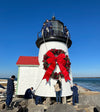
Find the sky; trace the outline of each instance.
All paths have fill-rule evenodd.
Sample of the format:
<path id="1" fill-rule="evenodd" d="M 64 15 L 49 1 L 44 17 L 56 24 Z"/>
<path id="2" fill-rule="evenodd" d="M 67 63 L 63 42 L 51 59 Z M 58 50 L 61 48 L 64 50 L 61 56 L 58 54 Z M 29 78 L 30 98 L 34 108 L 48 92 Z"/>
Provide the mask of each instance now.
<path id="1" fill-rule="evenodd" d="M 71 62 L 71 66 L 72 72 L 74 77 L 99 77 L 100 75 L 100 0 L 0 0 L 0 77 L 6 77 L 6 78 L 13 74 L 17 75 L 18 71 L 18 67 L 16 65 L 17 59 L 18 61 L 19 56 L 38 56 L 39 49 L 37 47 L 35 43 L 37 39 L 37 33 L 41 30 L 43 23 L 46 19 L 51 19 L 53 15 L 54 17 L 55 15 L 56 19 L 62 21 L 67 27 L 68 28 L 71 35 L 72 45 L 69 49 L 69 57 Z"/>

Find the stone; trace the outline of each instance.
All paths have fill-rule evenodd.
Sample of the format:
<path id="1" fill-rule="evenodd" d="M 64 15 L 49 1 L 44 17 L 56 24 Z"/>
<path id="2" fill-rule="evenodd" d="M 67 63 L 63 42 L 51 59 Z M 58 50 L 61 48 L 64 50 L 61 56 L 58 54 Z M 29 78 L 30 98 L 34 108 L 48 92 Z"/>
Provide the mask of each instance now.
<path id="1" fill-rule="evenodd" d="M 78 108 L 88 108 L 90 106 L 88 105 L 77 105 Z"/>
<path id="2" fill-rule="evenodd" d="M 32 108 L 27 109 L 30 110 L 27 112 L 44 112 L 44 110 L 43 106 L 36 106 Z"/>
<path id="3" fill-rule="evenodd" d="M 96 106 L 95 108 L 94 106 L 94 112 L 100 112 L 100 106 Z"/>
<path id="4" fill-rule="evenodd" d="M 66 104 L 66 97 L 62 97 L 62 103 L 65 104 Z"/>
<path id="5" fill-rule="evenodd" d="M 56 105 L 51 105 L 46 112 L 77 112 L 73 106 L 72 105 L 64 104 L 54 104 Z"/>
<path id="6" fill-rule="evenodd" d="M 26 107 L 30 104 L 35 105 L 35 103 L 34 99 L 24 99 L 19 103 L 22 107 Z"/>
<path id="7" fill-rule="evenodd" d="M 79 109 L 81 110 L 77 110 L 77 112 L 88 112 L 84 109 Z"/>
<path id="8" fill-rule="evenodd" d="M 94 94 L 90 95 L 80 94 L 79 97 L 79 103 L 82 105 L 86 105 L 97 106 L 95 105 L 99 106 L 100 104 L 100 94 Z"/>
<path id="9" fill-rule="evenodd" d="M 18 109 L 16 108 L 12 110 L 7 110 L 5 109 L 1 111 L 0 112 L 17 112 Z"/>
<path id="10" fill-rule="evenodd" d="M 26 107 L 28 106 L 28 100 L 24 100 L 19 103 L 23 108 L 23 106 Z"/>
<path id="11" fill-rule="evenodd" d="M 46 100 L 46 104 L 51 104 L 51 100 L 50 97 L 47 97 Z"/>
<path id="12" fill-rule="evenodd" d="M 5 108 L 5 102 L 0 102 L 0 110 L 1 110 Z"/>
<path id="13" fill-rule="evenodd" d="M 94 106 L 91 106 L 87 108 L 88 110 L 88 112 L 94 112 Z"/>

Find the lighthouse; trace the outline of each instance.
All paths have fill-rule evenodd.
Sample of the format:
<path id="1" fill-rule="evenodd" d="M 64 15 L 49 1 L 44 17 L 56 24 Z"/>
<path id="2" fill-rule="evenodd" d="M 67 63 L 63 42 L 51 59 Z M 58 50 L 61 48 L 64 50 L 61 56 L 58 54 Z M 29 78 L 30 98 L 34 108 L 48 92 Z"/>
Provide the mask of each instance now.
<path id="1" fill-rule="evenodd" d="M 61 91 L 62 89 L 61 95 L 62 97 L 71 96 L 72 94 L 71 88 L 70 87 L 73 83 L 71 68 L 71 64 L 69 56 L 68 49 L 71 47 L 72 43 L 69 32 L 64 25 L 64 23 L 59 20 L 56 20 L 53 16 L 51 20 L 46 20 L 43 24 L 42 30 L 37 34 L 36 46 L 39 48 L 39 52 L 38 56 L 20 56 L 17 61 L 16 65 L 18 66 L 18 75 L 17 84 L 16 95 L 19 96 L 23 96 L 25 93 L 26 89 L 33 87 L 35 90 L 35 94 L 42 97 L 56 97 L 54 86 L 59 78 L 60 78 L 62 85 Z"/>
<path id="2" fill-rule="evenodd" d="M 45 97 L 54 97 L 56 96 L 54 86 L 59 78 L 60 76 L 62 85 L 62 91 L 61 96 L 63 97 L 72 95 L 72 90 L 71 92 L 70 85 L 73 83 L 72 78 L 71 65 L 69 57 L 68 48 L 70 48 L 72 43 L 69 32 L 66 34 L 64 34 L 64 23 L 59 20 L 56 20 L 54 16 L 51 20 L 47 20 L 44 24 L 45 25 L 41 31 L 41 32 L 38 33 L 37 37 L 36 44 L 39 49 L 39 53 L 38 58 L 39 64 L 40 64 L 38 69 L 37 72 L 37 77 L 36 81 L 37 83 L 35 88 L 36 90 L 36 95 L 42 96 Z"/>

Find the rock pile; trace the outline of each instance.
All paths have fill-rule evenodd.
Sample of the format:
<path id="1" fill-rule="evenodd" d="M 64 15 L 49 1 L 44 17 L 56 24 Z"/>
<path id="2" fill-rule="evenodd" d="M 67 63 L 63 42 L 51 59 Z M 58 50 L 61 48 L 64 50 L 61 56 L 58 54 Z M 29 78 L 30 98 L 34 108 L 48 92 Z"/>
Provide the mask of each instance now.
<path id="1" fill-rule="evenodd" d="M 28 101 L 22 98 L 16 98 L 16 97 L 14 98 L 12 103 L 12 107 L 14 107 L 13 110 L 9 110 L 3 109 L 5 104 L 5 101 L 1 100 L 3 101 L 0 101 L 0 112 L 18 112 L 19 108 L 18 107 L 19 103 L 23 110 L 23 112 L 100 112 L 100 93 L 98 92 L 96 92 L 90 91 L 86 89 L 79 86 L 79 104 L 78 104 L 75 106 L 73 106 L 71 100 L 73 99 L 69 98 L 71 99 L 67 99 L 67 104 L 55 104 L 54 100 L 51 106 L 51 103 L 50 105 L 49 98 L 47 98 L 45 102 L 41 105 L 42 104 L 36 105 L 35 104 L 34 100 L 31 99 L 29 100 Z"/>

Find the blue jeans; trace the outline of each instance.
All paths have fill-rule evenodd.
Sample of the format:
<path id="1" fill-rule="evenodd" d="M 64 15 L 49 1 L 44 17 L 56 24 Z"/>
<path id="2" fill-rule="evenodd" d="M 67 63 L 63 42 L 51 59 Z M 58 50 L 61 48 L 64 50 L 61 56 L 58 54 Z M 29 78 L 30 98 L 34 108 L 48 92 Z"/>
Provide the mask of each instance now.
<path id="1" fill-rule="evenodd" d="M 77 104 L 79 102 L 78 95 L 78 94 L 74 95 L 73 94 L 72 100 L 74 106 L 76 102 Z"/>
<path id="2" fill-rule="evenodd" d="M 61 104 L 61 91 L 56 91 L 56 102 L 60 102 Z"/>
<path id="3" fill-rule="evenodd" d="M 9 106 L 12 101 L 13 95 L 14 94 L 7 94 L 6 103 L 7 106 Z"/>
<path id="4" fill-rule="evenodd" d="M 35 103 L 36 105 L 43 102 L 42 101 L 42 100 L 40 96 L 35 96 Z"/>

